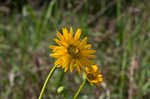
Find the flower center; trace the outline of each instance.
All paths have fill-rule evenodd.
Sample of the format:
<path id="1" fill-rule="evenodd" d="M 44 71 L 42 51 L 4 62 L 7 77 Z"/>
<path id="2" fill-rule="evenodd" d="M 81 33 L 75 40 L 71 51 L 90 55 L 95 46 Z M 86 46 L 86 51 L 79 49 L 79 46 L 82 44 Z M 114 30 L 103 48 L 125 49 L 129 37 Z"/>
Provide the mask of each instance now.
<path id="1" fill-rule="evenodd" d="M 95 77 L 92 73 L 88 73 L 87 76 L 88 79 L 91 80 L 95 80 Z"/>
<path id="2" fill-rule="evenodd" d="M 78 58 L 79 56 L 80 51 L 79 48 L 75 47 L 77 46 L 71 45 L 70 45 L 67 50 L 68 50 L 68 53 L 74 58 Z"/>

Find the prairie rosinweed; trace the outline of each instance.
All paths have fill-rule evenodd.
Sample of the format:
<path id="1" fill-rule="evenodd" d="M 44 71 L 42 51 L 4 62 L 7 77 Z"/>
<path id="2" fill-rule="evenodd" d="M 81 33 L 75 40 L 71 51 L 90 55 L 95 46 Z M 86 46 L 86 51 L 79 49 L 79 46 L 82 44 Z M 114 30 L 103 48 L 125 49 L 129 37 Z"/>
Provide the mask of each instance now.
<path id="1" fill-rule="evenodd" d="M 87 79 L 90 83 L 96 84 L 98 87 L 99 85 L 103 80 L 102 75 L 99 70 L 97 66 L 95 65 L 90 66 L 92 67 L 86 67 L 85 71 L 85 75 Z"/>
<path id="2" fill-rule="evenodd" d="M 59 46 L 51 45 L 50 44 L 50 48 L 54 51 L 53 52 L 50 56 L 57 59 L 55 62 L 55 65 L 59 66 L 57 67 L 62 67 L 66 73 L 69 67 L 71 72 L 72 72 L 74 67 L 76 68 L 78 73 L 81 74 L 81 70 L 79 69 L 86 69 L 84 68 L 90 66 L 94 63 L 88 59 L 91 58 L 95 58 L 95 55 L 91 55 L 93 54 L 97 51 L 95 50 L 91 50 L 90 47 L 91 49 L 91 44 L 87 44 L 87 37 L 84 37 L 82 41 L 79 40 L 81 33 L 81 29 L 77 29 L 76 33 L 75 33 L 73 37 L 73 31 L 72 27 L 70 27 L 70 31 L 69 31 L 65 28 L 62 29 L 62 34 L 58 31 L 57 30 L 57 35 L 58 39 L 55 38 L 54 40 L 58 45 Z"/>

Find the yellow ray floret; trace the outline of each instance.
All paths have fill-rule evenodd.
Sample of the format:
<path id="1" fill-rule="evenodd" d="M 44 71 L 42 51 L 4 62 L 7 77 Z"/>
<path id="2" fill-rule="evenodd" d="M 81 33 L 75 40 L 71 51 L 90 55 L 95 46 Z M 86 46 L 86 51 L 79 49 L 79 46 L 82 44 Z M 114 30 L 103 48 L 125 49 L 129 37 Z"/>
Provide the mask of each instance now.
<path id="1" fill-rule="evenodd" d="M 81 70 L 79 69 L 84 69 L 84 68 L 92 65 L 94 63 L 88 59 L 91 58 L 95 58 L 95 55 L 92 55 L 97 51 L 89 49 L 91 48 L 91 44 L 87 44 L 87 37 L 83 38 L 84 39 L 80 41 L 81 29 L 77 29 L 76 33 L 75 33 L 73 37 L 73 30 L 71 26 L 70 31 L 69 31 L 65 28 L 62 29 L 62 35 L 58 30 L 57 33 L 58 40 L 56 37 L 54 40 L 58 45 L 59 46 L 51 45 L 50 44 L 50 49 L 54 50 L 53 51 L 53 52 L 50 56 L 57 59 L 55 63 L 58 67 L 62 67 L 63 68 L 65 72 L 70 68 L 71 73 L 75 67 L 80 75 L 81 71 L 80 73 Z"/>
<path id="2" fill-rule="evenodd" d="M 95 65 L 90 66 L 92 67 L 86 67 L 85 71 L 85 75 L 87 79 L 90 83 L 93 83 L 97 85 L 98 87 L 99 85 L 103 80 L 102 75 L 99 70 L 97 66 Z"/>

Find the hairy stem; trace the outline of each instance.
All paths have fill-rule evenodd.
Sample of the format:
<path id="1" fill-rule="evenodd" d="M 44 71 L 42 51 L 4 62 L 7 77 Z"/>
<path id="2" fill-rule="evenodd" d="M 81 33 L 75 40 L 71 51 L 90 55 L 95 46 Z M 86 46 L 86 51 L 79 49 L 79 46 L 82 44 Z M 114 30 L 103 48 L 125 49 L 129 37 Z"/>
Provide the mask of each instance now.
<path id="1" fill-rule="evenodd" d="M 42 99 L 42 97 L 46 88 L 47 85 L 49 80 L 51 77 L 56 68 L 57 65 L 55 65 L 49 73 L 46 79 L 42 89 L 40 93 L 39 99 Z"/>
<path id="2" fill-rule="evenodd" d="M 85 79 L 80 86 L 80 87 L 76 93 L 74 97 L 74 99 L 78 99 L 77 98 L 80 92 L 84 86 L 87 80 L 88 79 Z"/>

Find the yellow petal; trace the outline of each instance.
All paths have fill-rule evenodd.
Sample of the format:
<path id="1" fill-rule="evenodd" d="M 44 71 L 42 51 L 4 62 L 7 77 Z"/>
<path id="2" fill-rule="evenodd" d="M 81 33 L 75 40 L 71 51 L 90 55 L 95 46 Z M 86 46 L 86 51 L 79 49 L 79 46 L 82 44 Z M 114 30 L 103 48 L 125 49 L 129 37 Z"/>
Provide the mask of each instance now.
<path id="1" fill-rule="evenodd" d="M 55 65 L 57 65 L 57 67 L 61 67 L 62 61 L 62 59 L 60 58 L 55 61 Z"/>
<path id="2" fill-rule="evenodd" d="M 68 40 L 68 35 L 69 37 L 68 32 L 67 28 L 63 28 L 62 30 L 64 38 L 67 40 Z"/>
<path id="3" fill-rule="evenodd" d="M 97 78 L 98 81 L 101 82 L 104 80 L 101 78 Z"/>
<path id="4" fill-rule="evenodd" d="M 92 65 L 93 72 L 94 70 L 95 72 L 98 71 L 98 66 L 94 65 Z"/>
<path id="5" fill-rule="evenodd" d="M 62 46 L 67 47 L 67 44 L 65 42 L 61 42 L 61 41 L 55 38 L 53 39 L 58 45 Z"/>
<path id="6" fill-rule="evenodd" d="M 78 75 L 79 73 L 81 76 L 80 66 L 79 65 L 76 66 L 77 68 Z"/>
<path id="7" fill-rule="evenodd" d="M 74 40 L 76 40 L 77 41 L 80 37 L 81 33 L 81 29 L 77 29 L 77 31 L 75 35 Z"/>
<path id="8" fill-rule="evenodd" d="M 83 50 L 81 53 L 86 56 L 86 55 L 91 54 L 93 54 L 97 51 L 95 50 Z"/>
<path id="9" fill-rule="evenodd" d="M 71 25 L 70 29 L 70 33 L 74 34 L 73 33 L 73 29 Z"/>
<path id="10" fill-rule="evenodd" d="M 78 60 L 76 60 L 76 65 L 77 71 L 80 75 L 81 74 L 80 67 L 82 67 L 80 61 Z"/>
<path id="11" fill-rule="evenodd" d="M 96 52 L 96 50 L 87 50 L 87 53 L 92 54 Z"/>
<path id="12" fill-rule="evenodd" d="M 85 69 L 86 72 L 85 73 L 87 74 L 91 72 L 91 68 L 87 67 Z"/>
<path id="13" fill-rule="evenodd" d="M 69 62 L 68 61 L 65 65 L 64 72 L 66 72 L 68 70 L 69 66 Z"/>
<path id="14" fill-rule="evenodd" d="M 63 58 L 63 62 L 64 72 L 66 72 L 67 71 L 69 67 L 70 59 L 68 58 L 71 58 L 67 55 L 66 54 Z"/>
<path id="15" fill-rule="evenodd" d="M 64 71 L 65 72 L 68 70 L 69 66 L 67 65 L 66 64 Z"/>
<path id="16" fill-rule="evenodd" d="M 53 53 L 49 55 L 52 57 L 55 58 L 58 58 L 62 56 L 58 53 Z"/>
<path id="17" fill-rule="evenodd" d="M 79 47 L 80 47 L 84 48 L 84 44 L 85 45 L 87 41 L 87 37 L 84 37 L 80 44 L 79 43 Z"/>
<path id="18" fill-rule="evenodd" d="M 57 37 L 61 40 L 62 40 L 63 42 L 64 38 L 58 30 L 57 33 Z"/>
<path id="19" fill-rule="evenodd" d="M 64 50 L 64 48 L 59 46 L 51 45 L 50 44 L 49 48 L 52 49 L 53 52 L 55 52 L 59 50 L 62 50 L 60 51 Z"/>
<path id="20" fill-rule="evenodd" d="M 64 56 L 63 58 L 62 61 L 63 59 L 62 68 L 65 68 L 66 64 L 66 60 Z"/>
<path id="21" fill-rule="evenodd" d="M 89 58 L 83 57 L 80 59 L 82 60 L 81 63 L 88 67 L 94 64 L 95 63 L 90 60 L 87 59 Z"/>
<path id="22" fill-rule="evenodd" d="M 92 45 L 91 44 L 87 44 L 86 46 L 85 44 L 85 49 L 87 49 L 91 48 Z"/>
<path id="23" fill-rule="evenodd" d="M 70 27 L 70 31 L 69 36 L 70 34 L 70 39 L 72 39 L 73 35 L 73 29 L 74 28 Z"/>
<path id="24" fill-rule="evenodd" d="M 73 58 L 70 64 L 70 70 L 72 73 L 74 66 L 74 60 Z"/>
<path id="25" fill-rule="evenodd" d="M 63 45 L 62 42 L 55 38 L 53 39 L 58 45 L 62 46 Z"/>
<path id="26" fill-rule="evenodd" d="M 60 46 L 50 45 L 49 48 L 51 49 L 55 49 Z"/>
<path id="27" fill-rule="evenodd" d="M 69 67 L 70 60 L 66 58 L 65 71 L 64 69 L 65 73 L 68 69 Z"/>

